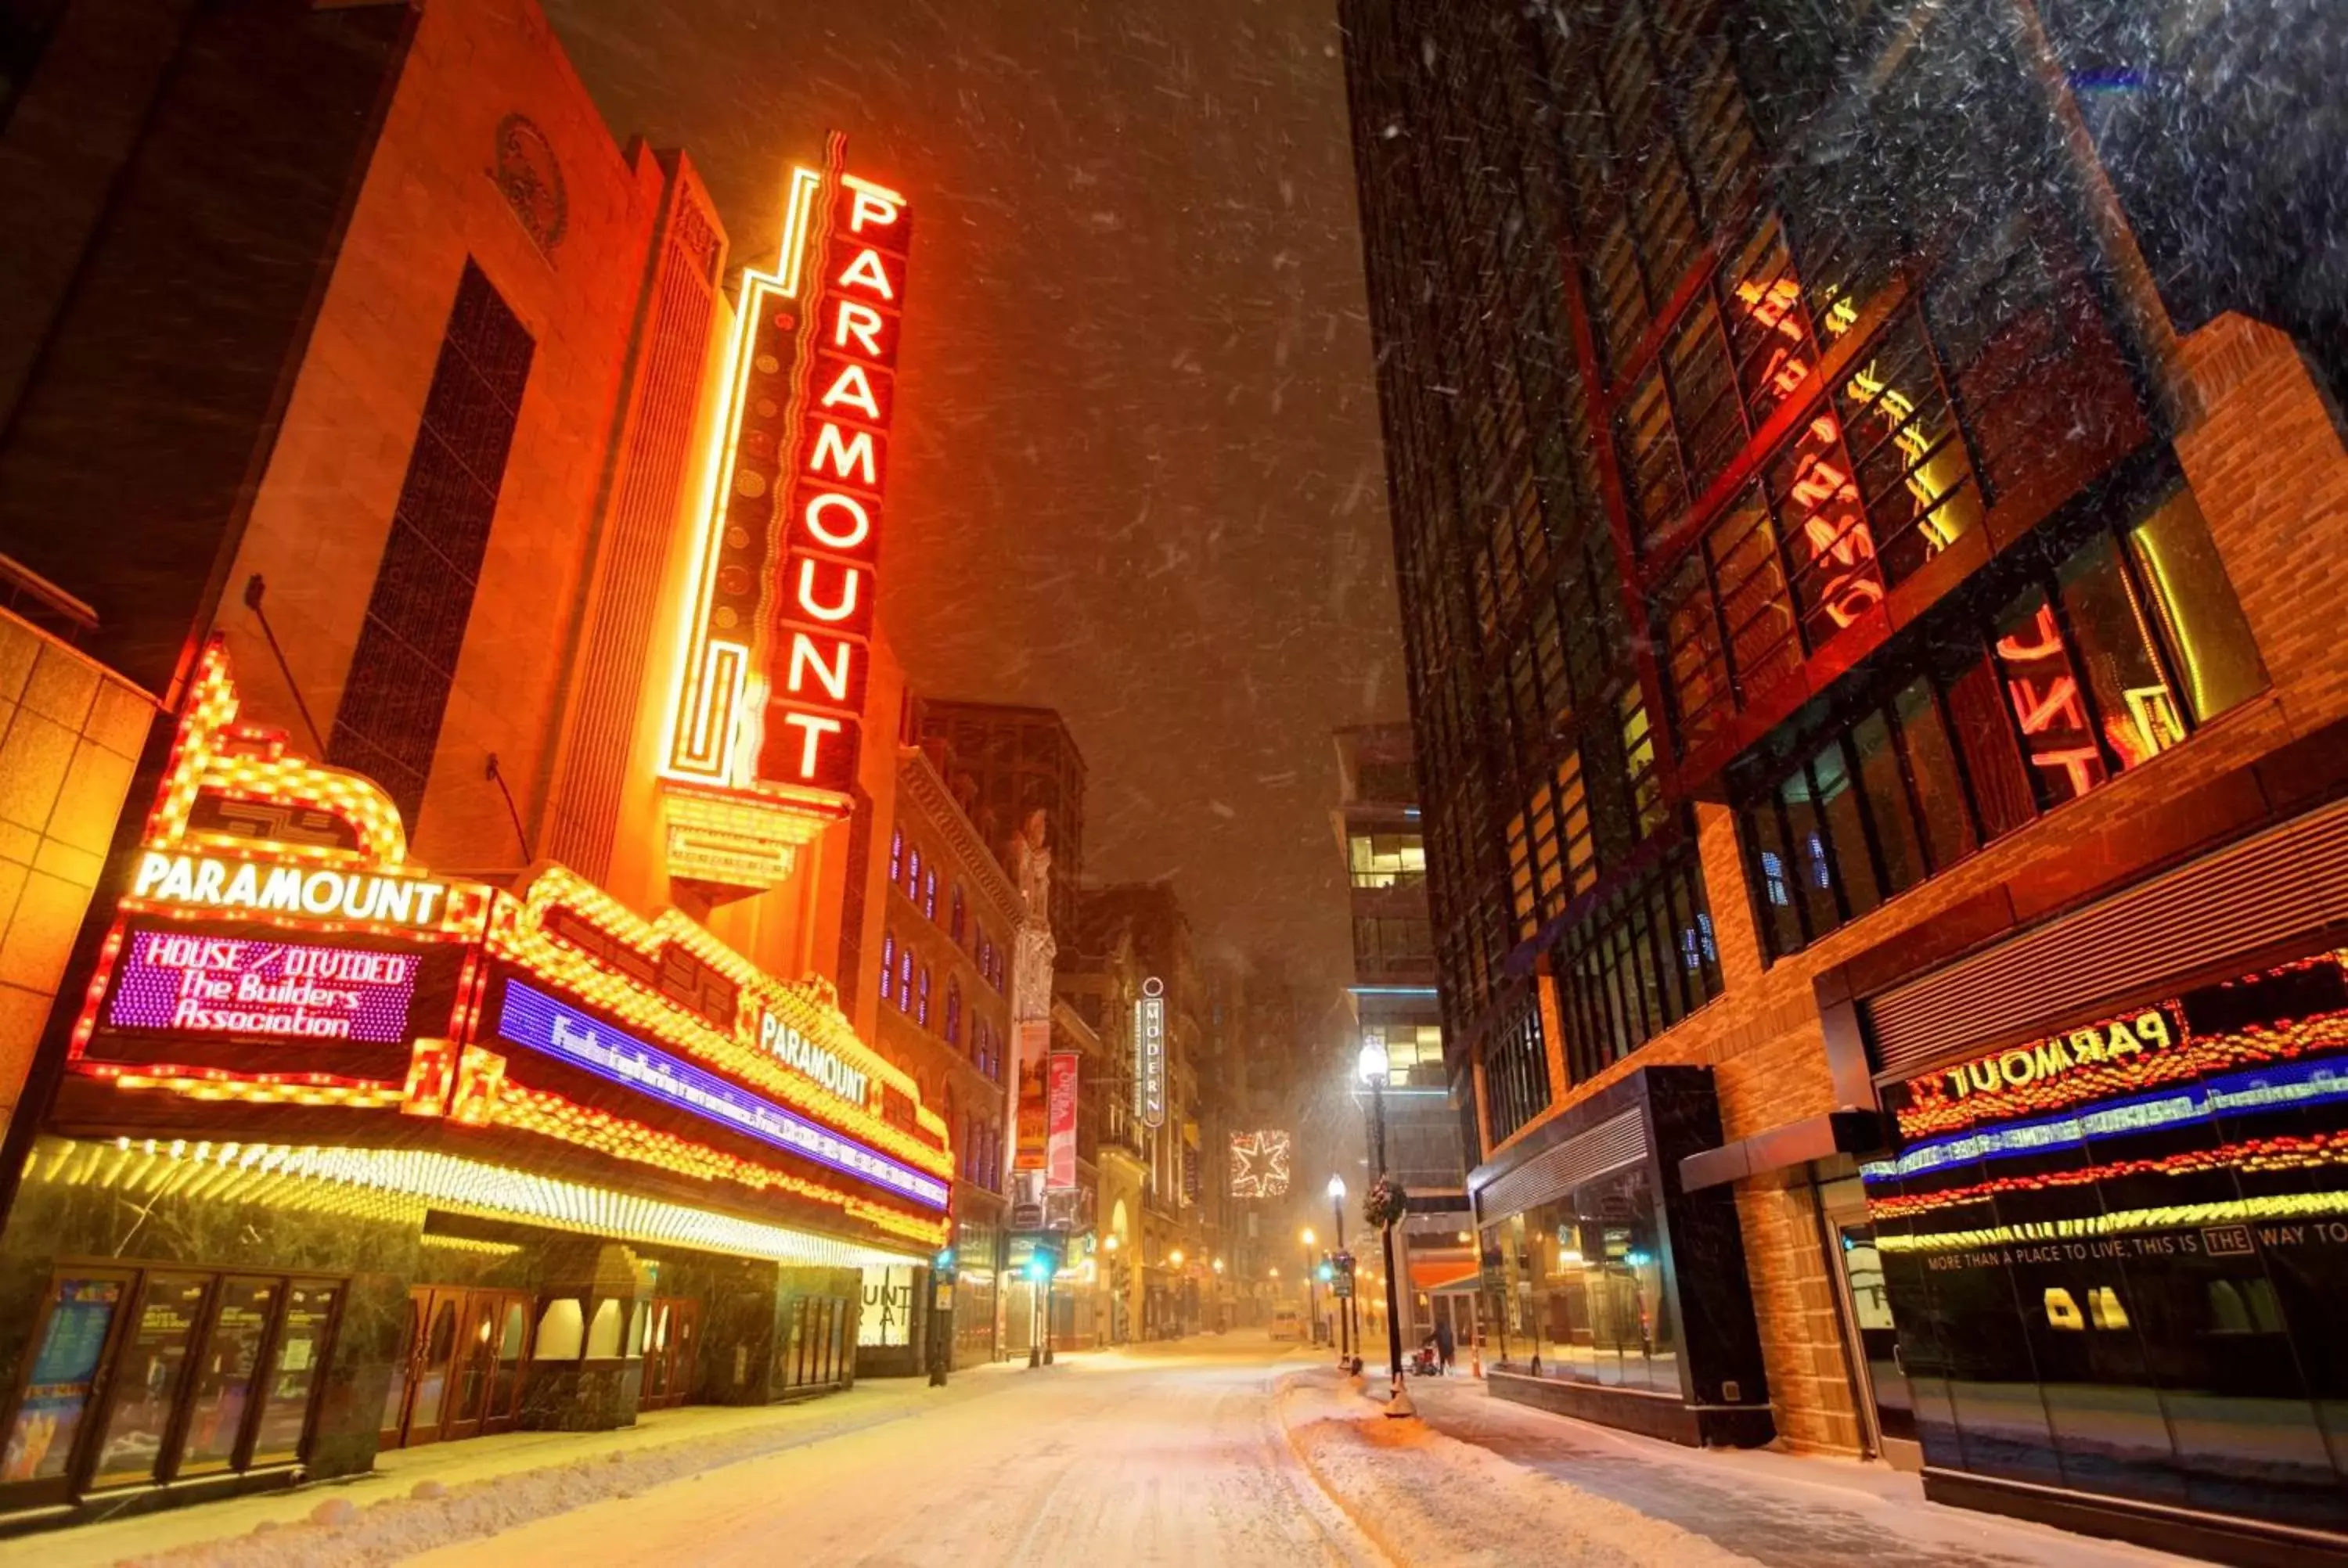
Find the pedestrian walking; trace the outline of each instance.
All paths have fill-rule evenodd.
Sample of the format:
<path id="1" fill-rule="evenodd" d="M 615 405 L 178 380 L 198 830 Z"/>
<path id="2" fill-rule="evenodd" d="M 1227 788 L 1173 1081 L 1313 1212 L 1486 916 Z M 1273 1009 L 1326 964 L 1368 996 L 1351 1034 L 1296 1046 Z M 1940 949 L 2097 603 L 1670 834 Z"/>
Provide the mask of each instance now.
<path id="1" fill-rule="evenodd" d="M 1455 1332 L 1447 1314 L 1437 1313 L 1435 1325 L 1435 1340 L 1440 1373 L 1447 1377 L 1451 1373 L 1456 1349 Z"/>

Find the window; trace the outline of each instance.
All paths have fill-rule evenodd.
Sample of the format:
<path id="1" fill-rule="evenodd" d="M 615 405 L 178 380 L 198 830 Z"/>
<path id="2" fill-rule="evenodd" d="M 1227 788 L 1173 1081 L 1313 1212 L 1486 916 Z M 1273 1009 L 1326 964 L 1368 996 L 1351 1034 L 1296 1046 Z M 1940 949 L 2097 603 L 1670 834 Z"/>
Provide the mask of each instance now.
<path id="1" fill-rule="evenodd" d="M 1426 862 L 1423 836 L 1416 833 L 1350 834 L 1348 846 L 1352 885 L 1357 887 L 1384 888 L 1420 882 L 1425 876 Z"/>
<path id="2" fill-rule="evenodd" d="M 1718 730 L 1728 711 L 1750 706 L 1805 657 L 1865 620 L 1890 591 L 1980 523 L 1980 490 L 1921 317 L 1908 307 L 1894 313 L 1807 421 L 1796 426 L 1761 466 L 1762 482 L 1730 503 L 1658 597 L 1654 617 L 1663 629 L 1677 732 L 1695 743 Z M 1718 274 L 1736 378 L 1754 429 L 1788 400 L 1813 395 L 1819 353 L 1809 306 L 1773 220 Z M 1856 316 L 1830 310 L 1829 334 L 1848 331 Z"/>
<path id="3" fill-rule="evenodd" d="M 958 1047 L 962 1044 L 962 997 L 958 981 L 950 977 L 945 994 L 943 1021 L 943 1035 L 949 1044 Z"/>
<path id="4" fill-rule="evenodd" d="M 918 996 L 915 1010 L 916 1021 L 925 1027 L 929 1024 L 931 1010 L 932 971 L 930 966 L 924 964 L 920 967 L 918 973 Z"/>
<path id="5" fill-rule="evenodd" d="M 2180 486 L 2127 537 L 2129 557 L 2176 672 L 2178 690 L 2192 723 L 2205 723 L 2265 688 L 2266 677 L 2247 624 L 2190 490 Z"/>
<path id="6" fill-rule="evenodd" d="M 895 999 L 895 963 L 897 956 L 897 941 L 892 932 L 885 932 L 880 964 L 880 995 L 885 1002 Z"/>
<path id="7" fill-rule="evenodd" d="M 1619 703 L 1621 734 L 1625 770 L 1635 822 L 1635 835 L 1643 840 L 1661 826 L 1668 815 L 1659 774 L 1655 738 L 1643 696 L 1634 686 L 1623 693 Z"/>
<path id="8" fill-rule="evenodd" d="M 922 858 L 918 845 L 909 847 L 906 861 L 906 873 L 902 889 L 908 898 L 918 902 L 920 886 L 922 874 Z"/>
<path id="9" fill-rule="evenodd" d="M 308 1445 L 316 1383 L 326 1375 L 343 1281 L 180 1269 L 78 1266 L 56 1273 L 35 1308 L 35 1342 L 21 1376 L 6 1444 L 8 1482 L 50 1482 L 88 1491 L 175 1481 L 294 1461 Z"/>
<path id="10" fill-rule="evenodd" d="M 953 888 L 950 902 L 949 937 L 958 946 L 963 944 L 966 936 L 967 914 L 964 892 L 958 882 Z"/>
<path id="11" fill-rule="evenodd" d="M 1654 870 L 1628 883 L 1567 932 L 1555 953 L 1569 1079 L 1579 1083 L 1601 1071 L 1719 994 L 1722 987 L 1717 949 L 1694 848 L 1684 845 Z"/>
<path id="12" fill-rule="evenodd" d="M 1366 917 L 1354 919 L 1356 963 L 1365 974 L 1424 968 L 1432 962 L 1432 925 L 1427 919 L 1395 917 Z"/>
<path id="13" fill-rule="evenodd" d="M 1509 824 L 1511 886 L 1519 940 L 1533 937 L 1541 925 L 1561 914 L 1570 901 L 1595 883 L 1597 868 L 1595 845 L 1578 751 L 1570 750 L 1557 765 L 1552 778 L 1534 792 L 1525 810 Z"/>
<path id="14" fill-rule="evenodd" d="M 1385 1023 L 1365 1026 L 1363 1042 L 1382 1049 L 1387 1064 L 1386 1081 L 1392 1087 L 1424 1086 L 1441 1087 L 1446 1083 L 1441 1028 L 1436 1024 Z"/>
<path id="15" fill-rule="evenodd" d="M 900 883 L 902 877 L 906 846 L 905 835 L 902 827 L 898 827 L 893 831 L 889 859 L 889 878 L 892 886 Z"/>
<path id="16" fill-rule="evenodd" d="M 923 873 L 922 886 L 922 905 L 924 917 L 934 921 L 937 914 L 937 881 L 934 865 Z"/>
<path id="17" fill-rule="evenodd" d="M 1545 1045 L 1538 1009 L 1528 1005 L 1522 1008 L 1513 1023 L 1498 1030 L 1488 1042 L 1485 1054 L 1486 1096 L 1490 1122 L 1488 1141 L 1496 1147 L 1550 1104 L 1552 1095 L 1546 1062 Z"/>
<path id="18" fill-rule="evenodd" d="M 909 945 L 900 949 L 898 957 L 899 963 L 897 979 L 898 989 L 897 1002 L 901 1011 L 911 1013 L 915 1007 L 914 982 L 915 958 Z"/>
<path id="19" fill-rule="evenodd" d="M 1771 955 L 1795 951 L 1991 841 L 2179 743 L 2194 725 L 2261 689 L 2264 672 L 2188 491 L 2177 487 L 2125 532 L 2096 529 L 2052 553 L 1986 624 L 1926 641 L 1936 664 L 1850 716 L 1773 778 L 1747 776 L 1736 784 L 1746 861 Z M 2175 590 L 2159 572 L 2161 562 L 2196 562 L 2191 581 Z"/>
<path id="20" fill-rule="evenodd" d="M 1643 1164 L 1583 1184 L 1496 1226 L 1500 1266 L 1507 1274 L 1512 1370 L 1529 1371 L 1536 1357 L 1543 1376 L 1558 1379 L 1676 1393 L 1681 1386 L 1676 1326 L 1679 1316 L 1665 1281 L 1668 1233 L 1662 1203 Z"/>
<path id="21" fill-rule="evenodd" d="M 329 741 L 328 761 L 366 774 L 386 788 L 412 833 L 419 815 L 476 594 L 535 344 L 479 267 L 468 260 L 458 287 Z"/>

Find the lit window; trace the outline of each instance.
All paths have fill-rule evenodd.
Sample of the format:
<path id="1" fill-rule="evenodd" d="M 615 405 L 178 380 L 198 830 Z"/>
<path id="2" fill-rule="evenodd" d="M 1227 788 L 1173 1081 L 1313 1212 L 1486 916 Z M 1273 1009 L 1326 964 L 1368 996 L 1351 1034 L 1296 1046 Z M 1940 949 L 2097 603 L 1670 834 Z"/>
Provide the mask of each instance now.
<path id="1" fill-rule="evenodd" d="M 943 1034 L 949 1044 L 959 1046 L 961 1042 L 961 994 L 958 982 L 951 978 L 946 989 L 943 1023 Z"/>
<path id="2" fill-rule="evenodd" d="M 916 1010 L 917 1021 L 926 1027 L 930 1020 L 931 969 L 926 964 L 919 969 L 918 983 L 918 998 Z"/>
<path id="3" fill-rule="evenodd" d="M 1418 834 L 1353 834 L 1348 837 L 1348 852 L 1352 883 L 1357 887 L 1382 888 L 1423 879 L 1426 865 L 1423 838 Z"/>
<path id="4" fill-rule="evenodd" d="M 898 1004 L 901 1010 L 911 1011 L 913 1006 L 914 957 L 909 946 L 899 952 L 898 986 Z"/>
<path id="5" fill-rule="evenodd" d="M 924 917 L 934 921 L 937 912 L 937 883 L 934 866 L 924 874 L 922 897 Z"/>
<path id="6" fill-rule="evenodd" d="M 917 845 L 910 848 L 906 861 L 906 875 L 902 888 L 909 898 L 917 898 L 922 875 L 922 855 Z"/>
<path id="7" fill-rule="evenodd" d="M 880 988 L 881 998 L 885 1000 L 894 999 L 894 971 L 897 948 L 896 939 L 891 932 L 885 934 L 880 968 Z"/>
<path id="8" fill-rule="evenodd" d="M 889 876 L 892 885 L 901 878 L 906 846 L 903 830 L 900 827 L 893 832 L 889 864 Z"/>

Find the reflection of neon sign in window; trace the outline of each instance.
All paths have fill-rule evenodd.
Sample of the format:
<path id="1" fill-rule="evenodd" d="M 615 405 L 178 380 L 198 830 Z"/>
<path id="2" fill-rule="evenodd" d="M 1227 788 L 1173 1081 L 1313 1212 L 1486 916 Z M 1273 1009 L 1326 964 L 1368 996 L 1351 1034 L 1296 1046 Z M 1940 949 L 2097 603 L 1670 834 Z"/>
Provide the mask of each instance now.
<path id="1" fill-rule="evenodd" d="M 1780 497 L 1789 531 L 1797 530 L 1812 564 L 1821 569 L 1822 584 L 1809 596 L 1838 630 L 1849 626 L 1885 597 L 1885 583 L 1839 416 L 1828 409 L 1807 422 L 1794 443 L 1791 473 Z M 1879 419 L 1904 461 L 1903 482 L 1912 499 L 1927 558 L 1948 547 L 1962 529 L 1962 520 L 1943 504 L 1962 478 L 1962 450 L 1951 441 L 1935 456 L 1935 438 L 1918 418 L 1913 398 L 1885 382 L 1873 361 L 1850 374 L 1842 395 Z M 1798 279 L 1787 271 L 1768 282 L 1741 282 L 1734 290 L 1739 306 L 1775 340 L 1759 373 L 1758 395 L 1773 408 L 1807 385 L 1816 367 L 1809 357 L 1810 325 Z M 1857 311 L 1848 299 L 1837 298 L 1828 307 L 1827 323 L 1830 334 L 1840 337 L 1857 323 Z"/>
<path id="2" fill-rule="evenodd" d="M 1849 626 L 1884 595 L 1872 535 L 1859 508 L 1859 496 L 1843 445 L 1840 422 L 1832 412 L 1822 412 L 1805 425 L 1794 446 L 1794 466 L 1785 498 L 1813 564 L 1825 567 L 1826 579 L 1815 595 L 1838 630 Z M 1749 282 L 1736 285 L 1737 301 L 1758 324 L 1787 342 L 1774 343 L 1761 372 L 1762 384 L 1781 401 L 1807 384 L 1814 369 L 1806 354 L 1809 332 L 1797 280 L 1788 273 L 1766 286 Z"/>
<path id="3" fill-rule="evenodd" d="M 2068 799 L 2096 787 L 2106 775 L 2106 763 L 2096 742 L 2069 654 L 2050 603 L 2042 595 L 2027 629 L 1998 639 L 1993 647 L 2032 765 L 2062 780 L 2062 798 Z"/>

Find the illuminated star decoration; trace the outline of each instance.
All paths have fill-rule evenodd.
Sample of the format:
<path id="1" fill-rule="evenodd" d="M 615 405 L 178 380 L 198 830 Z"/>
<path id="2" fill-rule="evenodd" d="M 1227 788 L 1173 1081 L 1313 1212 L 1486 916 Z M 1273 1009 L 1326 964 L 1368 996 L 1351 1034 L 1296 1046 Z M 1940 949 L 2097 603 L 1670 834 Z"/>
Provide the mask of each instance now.
<path id="1" fill-rule="evenodd" d="M 1231 1136 L 1231 1195 L 1237 1198 L 1275 1198 L 1285 1194 L 1290 1184 L 1289 1164 L 1291 1143 L 1289 1132 L 1280 1130 L 1265 1130 Z"/>

